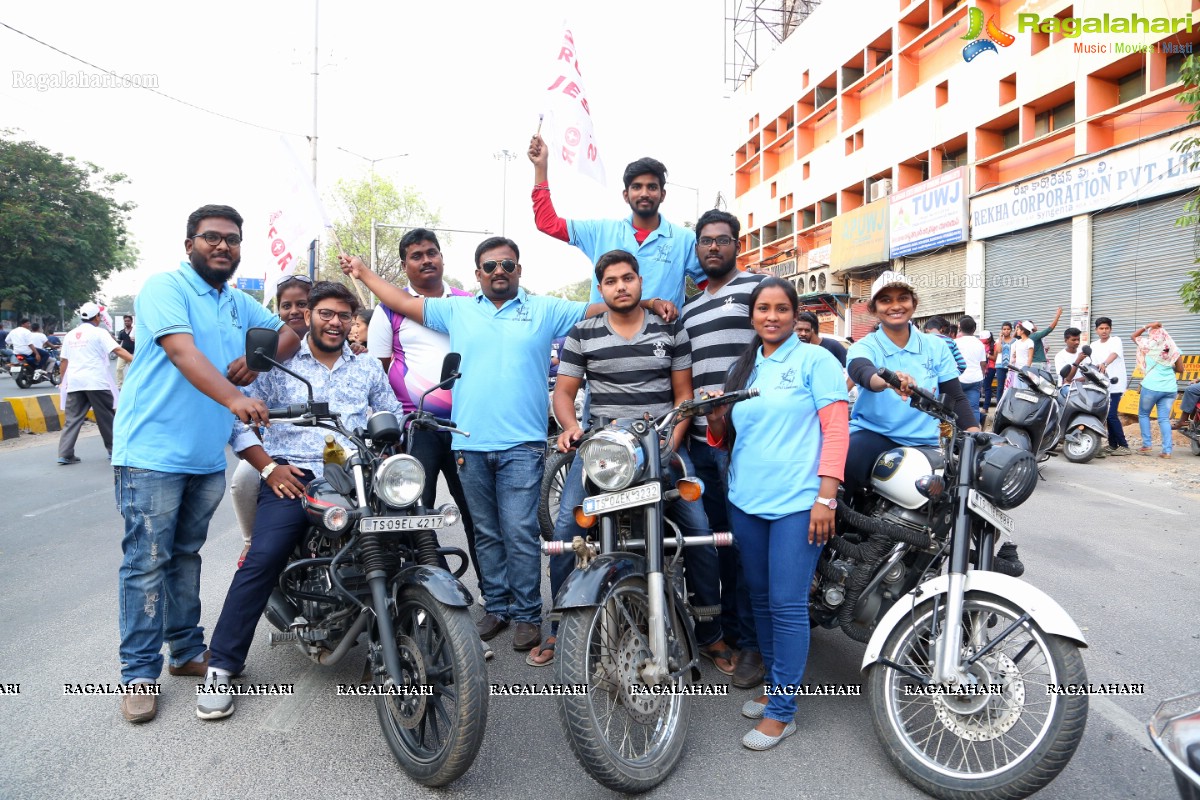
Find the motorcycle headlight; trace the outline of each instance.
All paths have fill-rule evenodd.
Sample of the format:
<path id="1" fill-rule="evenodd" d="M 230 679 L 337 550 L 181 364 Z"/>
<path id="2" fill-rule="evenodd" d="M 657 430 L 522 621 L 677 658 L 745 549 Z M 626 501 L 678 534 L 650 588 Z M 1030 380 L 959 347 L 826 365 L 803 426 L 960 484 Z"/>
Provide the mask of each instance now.
<path id="1" fill-rule="evenodd" d="M 412 455 L 402 454 L 392 456 L 385 460 L 375 473 L 373 491 L 387 505 L 398 508 L 406 507 L 413 504 L 420 498 L 424 488 L 425 480 L 424 468 Z"/>
<path id="2" fill-rule="evenodd" d="M 1036 461 L 1032 454 L 1023 449 L 1007 445 L 995 445 L 984 452 L 979 460 L 977 489 L 1000 509 L 1009 509 L 1018 506 L 1031 496 L 1038 482 Z"/>
<path id="3" fill-rule="evenodd" d="M 577 457 L 582 460 L 583 467 L 588 479 L 603 491 L 618 491 L 627 487 L 642 474 L 645 459 L 639 442 L 635 436 L 627 431 L 615 429 L 606 429 L 597 433 L 580 446 Z"/>

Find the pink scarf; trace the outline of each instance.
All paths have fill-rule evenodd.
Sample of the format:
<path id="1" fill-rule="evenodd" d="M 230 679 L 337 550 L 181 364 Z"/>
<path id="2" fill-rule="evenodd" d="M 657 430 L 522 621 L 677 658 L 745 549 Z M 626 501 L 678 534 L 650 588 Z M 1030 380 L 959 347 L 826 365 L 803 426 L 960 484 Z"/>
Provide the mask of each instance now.
<path id="1" fill-rule="evenodd" d="M 1152 367 L 1157 365 L 1172 369 L 1175 362 L 1179 359 L 1181 352 L 1172 338 L 1162 326 L 1148 331 L 1136 340 L 1137 350 L 1137 366 L 1145 374 L 1148 366 Z"/>

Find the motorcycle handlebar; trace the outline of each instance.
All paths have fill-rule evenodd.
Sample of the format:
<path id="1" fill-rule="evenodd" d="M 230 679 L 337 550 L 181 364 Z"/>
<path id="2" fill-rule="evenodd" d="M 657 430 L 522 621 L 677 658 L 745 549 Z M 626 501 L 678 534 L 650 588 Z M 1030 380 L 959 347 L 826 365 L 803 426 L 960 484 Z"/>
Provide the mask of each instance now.
<path id="1" fill-rule="evenodd" d="M 918 386 L 913 386 L 911 390 L 910 404 L 916 409 L 945 422 L 956 424 L 958 420 L 952 409 L 948 408 L 942 400 L 927 390 Z M 882 366 L 876 371 L 878 375 L 891 386 L 897 389 L 901 389 L 901 383 L 896 373 Z"/>
<path id="2" fill-rule="evenodd" d="M 307 412 L 307 404 L 294 404 L 284 407 L 270 408 L 268 418 L 273 420 L 280 419 L 296 418 L 301 417 Z"/>
<path id="3" fill-rule="evenodd" d="M 737 403 L 758 396 L 760 392 L 757 388 L 748 388 L 712 397 L 706 397 L 694 400 L 685 401 L 679 408 L 679 417 L 692 417 L 706 415 L 716 408 Z"/>

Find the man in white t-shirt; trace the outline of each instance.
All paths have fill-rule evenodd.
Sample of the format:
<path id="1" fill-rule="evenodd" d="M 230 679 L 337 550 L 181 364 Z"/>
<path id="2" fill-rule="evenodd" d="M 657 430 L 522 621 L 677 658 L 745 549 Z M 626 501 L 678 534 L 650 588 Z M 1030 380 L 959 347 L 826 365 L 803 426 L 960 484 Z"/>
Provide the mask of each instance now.
<path id="1" fill-rule="evenodd" d="M 1095 328 L 1098 339 L 1091 343 L 1093 361 L 1103 375 L 1119 379 L 1110 387 L 1110 406 L 1107 419 L 1108 441 L 1107 454 L 1115 456 L 1132 455 L 1121 424 L 1117 410 L 1122 396 L 1127 387 L 1127 370 L 1123 350 L 1123 341 L 1118 337 L 1112 335 L 1112 320 L 1107 317 L 1100 317 L 1096 319 Z"/>
<path id="2" fill-rule="evenodd" d="M 33 336 L 31 329 L 31 321 L 27 318 L 22 318 L 19 323 L 9 334 L 6 343 L 14 355 L 32 356 L 32 361 L 35 367 L 40 367 L 42 363 L 42 355 L 35 351 L 32 344 Z"/>
<path id="3" fill-rule="evenodd" d="M 963 316 L 958 323 L 960 336 L 954 340 L 965 363 L 965 368 L 959 377 L 960 384 L 971 407 L 977 411 L 982 427 L 986 414 L 980 407 L 980 398 L 988 356 L 986 347 L 979 338 L 974 335 L 977 328 L 976 320 L 969 316 Z"/>
<path id="4" fill-rule="evenodd" d="M 1085 379 L 1077 368 L 1081 365 L 1093 363 L 1088 355 L 1084 354 L 1080 348 L 1081 330 L 1072 326 L 1064 331 L 1065 347 L 1056 353 L 1054 359 L 1054 366 L 1055 372 L 1062 381 L 1064 394 L 1072 382 L 1083 382 Z M 1064 378 L 1062 374 L 1063 367 L 1071 366 L 1071 370 Z"/>
<path id="5" fill-rule="evenodd" d="M 62 466 L 81 462 L 74 452 L 77 437 L 89 410 L 93 410 L 106 449 L 111 459 L 113 421 L 115 414 L 115 381 L 108 369 L 108 357 L 111 352 L 127 363 L 133 359 L 100 324 L 100 307 L 90 301 L 81 307 L 79 314 L 83 322 L 64 337 L 61 358 L 61 390 L 66 421 L 60 437 L 57 463 Z"/>

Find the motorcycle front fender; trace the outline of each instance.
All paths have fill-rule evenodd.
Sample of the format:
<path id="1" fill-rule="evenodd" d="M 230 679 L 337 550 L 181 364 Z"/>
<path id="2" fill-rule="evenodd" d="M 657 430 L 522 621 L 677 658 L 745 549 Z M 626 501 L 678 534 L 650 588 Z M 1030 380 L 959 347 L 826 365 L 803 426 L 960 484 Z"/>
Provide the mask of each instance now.
<path id="1" fill-rule="evenodd" d="M 444 570 L 422 565 L 412 565 L 402 569 L 397 576 L 395 581 L 400 587 L 415 586 L 423 588 L 439 602 L 452 607 L 469 607 L 474 603 L 470 594 L 460 582 Z"/>
<path id="2" fill-rule="evenodd" d="M 1087 647 L 1082 632 L 1067 612 L 1054 600 L 1039 589 L 1022 580 L 996 572 L 979 570 L 968 570 L 964 592 L 977 591 L 995 595 L 1009 602 L 1031 617 L 1045 633 L 1064 637 L 1081 647 Z M 876 627 L 867 646 L 861 668 L 865 670 L 880 659 L 885 644 L 893 629 L 920 604 L 948 591 L 949 575 L 942 574 L 927 581 L 899 600 L 887 611 Z"/>
<path id="3" fill-rule="evenodd" d="M 615 584 L 626 577 L 645 574 L 645 559 L 642 555 L 626 552 L 616 552 L 597 555 L 585 569 L 572 571 L 564 583 L 555 599 L 554 608 L 557 611 L 573 608 L 593 607 L 600 604 Z"/>
<path id="4" fill-rule="evenodd" d="M 1107 428 L 1104 422 L 1092 415 L 1081 414 L 1073 417 L 1063 429 L 1070 431 L 1074 430 L 1080 425 L 1094 431 L 1103 437 L 1107 435 Z"/>
<path id="5" fill-rule="evenodd" d="M 1008 427 L 1003 430 L 1002 435 L 1004 439 L 1014 446 L 1029 452 L 1033 452 L 1033 447 L 1029 435 L 1025 430 L 1015 427 Z"/>

